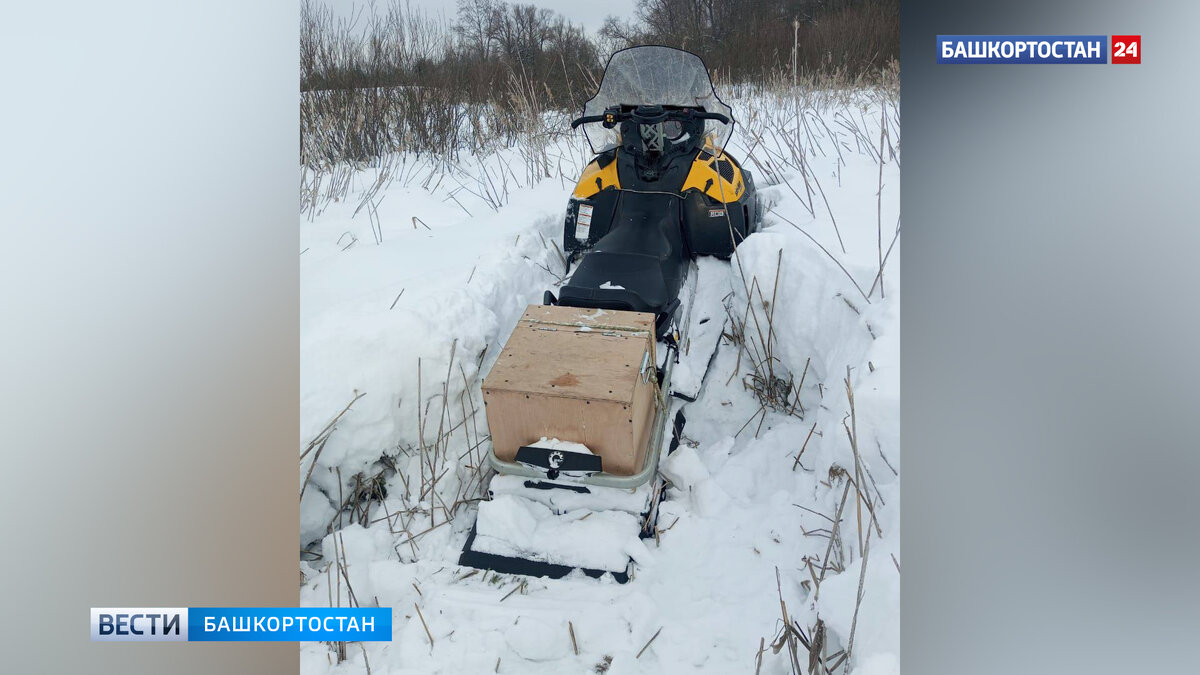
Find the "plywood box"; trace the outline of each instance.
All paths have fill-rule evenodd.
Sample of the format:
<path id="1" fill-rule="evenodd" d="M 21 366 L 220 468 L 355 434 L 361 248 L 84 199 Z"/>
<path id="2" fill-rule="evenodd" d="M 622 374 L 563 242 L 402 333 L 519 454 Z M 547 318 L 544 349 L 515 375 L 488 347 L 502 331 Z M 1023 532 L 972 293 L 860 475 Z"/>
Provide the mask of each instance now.
<path id="1" fill-rule="evenodd" d="M 530 305 L 513 331 L 483 385 L 487 420 L 497 458 L 512 462 L 519 448 L 545 437 L 582 443 L 602 458 L 603 472 L 629 476 L 641 469 L 654 422 L 655 394 L 654 314 L 555 306 Z"/>

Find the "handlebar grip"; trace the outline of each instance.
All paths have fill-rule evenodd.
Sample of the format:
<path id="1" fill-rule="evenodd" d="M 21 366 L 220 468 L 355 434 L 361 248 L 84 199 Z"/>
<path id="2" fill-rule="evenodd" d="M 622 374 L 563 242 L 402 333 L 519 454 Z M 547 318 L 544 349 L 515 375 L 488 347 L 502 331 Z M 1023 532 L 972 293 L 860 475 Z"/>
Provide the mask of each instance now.
<path id="1" fill-rule="evenodd" d="M 572 121 L 570 125 L 572 129 L 577 129 L 580 125 L 588 123 L 601 122 L 605 121 L 606 116 L 602 115 L 597 115 L 593 116 L 582 116 Z"/>
<path id="2" fill-rule="evenodd" d="M 724 124 L 730 124 L 730 119 L 725 115 L 718 113 L 701 112 L 696 114 L 695 116 L 701 119 L 710 119 L 718 121 Z"/>

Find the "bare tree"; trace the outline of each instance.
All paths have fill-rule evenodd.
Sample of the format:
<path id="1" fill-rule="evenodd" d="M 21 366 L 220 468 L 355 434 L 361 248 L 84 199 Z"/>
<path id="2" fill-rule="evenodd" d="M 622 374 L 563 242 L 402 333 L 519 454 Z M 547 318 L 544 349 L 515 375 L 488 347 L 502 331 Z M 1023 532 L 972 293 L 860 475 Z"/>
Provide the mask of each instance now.
<path id="1" fill-rule="evenodd" d="M 479 59 L 487 59 L 492 56 L 494 35 L 496 31 L 494 23 L 499 16 L 497 0 L 458 0 L 458 20 L 455 26 L 455 31 L 459 38 L 461 45 L 468 50 L 471 55 Z"/>

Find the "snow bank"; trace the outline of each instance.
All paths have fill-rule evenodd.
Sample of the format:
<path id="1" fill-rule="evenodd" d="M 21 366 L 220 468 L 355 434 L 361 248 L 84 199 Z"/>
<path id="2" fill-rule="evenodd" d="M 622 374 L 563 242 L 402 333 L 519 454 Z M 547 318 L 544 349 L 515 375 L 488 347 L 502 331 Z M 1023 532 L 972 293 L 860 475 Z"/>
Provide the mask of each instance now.
<path id="1" fill-rule="evenodd" d="M 438 213 L 452 223 L 432 229 L 402 229 L 379 244 L 366 243 L 368 222 L 346 218 L 347 204 L 302 227 L 301 334 L 301 439 L 313 439 L 358 391 L 365 394 L 338 423 L 318 457 L 313 452 L 301 467 L 302 480 L 316 459 L 302 509 L 302 543 L 319 537 L 334 514 L 339 494 L 348 494 L 355 473 L 372 473 L 382 455 L 397 457 L 402 467 L 412 461 L 402 452 L 420 445 L 421 419 L 430 420 L 424 442 L 433 443 L 440 425 L 444 397 L 449 401 L 447 429 L 464 417 L 460 397 L 467 391 L 476 408 L 483 408 L 477 384 L 525 308 L 558 280 L 550 271 L 563 265 L 550 242 L 562 234 L 558 208 L 527 209 L 528 219 L 452 216 L 435 194 L 404 189 L 390 220 L 406 222 L 414 215 L 438 223 L 428 212 Z M 453 496 L 458 477 L 452 473 L 441 487 Z M 454 457 L 466 450 L 466 435 L 457 435 Z M 357 233 L 358 243 L 345 250 L 345 232 Z M 481 414 L 477 426 L 487 429 Z"/>

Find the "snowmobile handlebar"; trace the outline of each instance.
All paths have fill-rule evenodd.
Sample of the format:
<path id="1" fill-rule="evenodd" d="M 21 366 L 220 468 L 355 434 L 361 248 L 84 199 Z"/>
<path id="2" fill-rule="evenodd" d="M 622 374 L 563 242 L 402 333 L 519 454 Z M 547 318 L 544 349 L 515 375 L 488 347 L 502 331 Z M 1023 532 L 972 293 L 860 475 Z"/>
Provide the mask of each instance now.
<path id="1" fill-rule="evenodd" d="M 581 116 L 571 122 L 571 128 L 575 129 L 584 124 L 602 122 L 606 128 L 610 128 L 618 123 L 631 120 L 641 124 L 655 124 L 670 120 L 674 120 L 683 122 L 695 120 L 715 120 L 725 124 L 730 124 L 730 118 L 722 114 L 690 109 L 665 110 L 657 106 L 652 107 L 640 107 L 632 111 L 610 110 L 601 115 Z"/>

